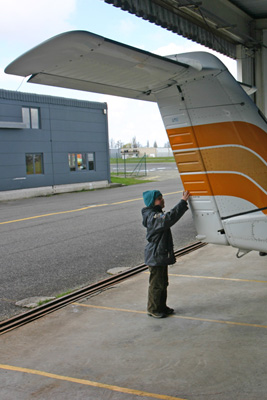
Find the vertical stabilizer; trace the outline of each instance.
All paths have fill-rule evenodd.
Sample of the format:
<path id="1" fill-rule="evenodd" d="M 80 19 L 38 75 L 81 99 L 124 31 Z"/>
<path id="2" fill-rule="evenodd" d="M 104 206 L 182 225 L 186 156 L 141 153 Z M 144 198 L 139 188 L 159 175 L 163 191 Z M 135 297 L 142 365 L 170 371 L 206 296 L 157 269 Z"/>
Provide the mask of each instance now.
<path id="1" fill-rule="evenodd" d="M 156 95 L 160 110 L 169 138 L 175 158 L 185 189 L 189 190 L 191 194 L 191 206 L 199 240 L 220 244 L 227 244 L 244 249 L 267 250 L 267 142 L 266 123 L 249 97 L 224 66 L 217 58 L 207 53 L 192 53 L 193 62 L 196 58 L 203 63 L 203 75 L 192 79 L 182 80 L 176 85 L 162 91 Z M 184 55 L 179 55 L 179 60 L 185 60 Z M 186 54 L 187 61 L 191 54 Z"/>

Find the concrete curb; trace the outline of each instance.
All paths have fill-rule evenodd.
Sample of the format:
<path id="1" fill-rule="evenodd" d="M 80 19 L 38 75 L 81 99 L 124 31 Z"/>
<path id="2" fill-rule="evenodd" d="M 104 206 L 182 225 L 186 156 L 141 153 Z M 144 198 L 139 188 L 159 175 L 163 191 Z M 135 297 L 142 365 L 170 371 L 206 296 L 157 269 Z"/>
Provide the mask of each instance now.
<path id="1" fill-rule="evenodd" d="M 0 201 L 5 201 L 36 197 L 54 195 L 63 193 L 67 193 L 80 191 L 85 190 L 92 190 L 109 188 L 120 187 L 124 185 L 116 183 L 110 183 L 106 180 L 104 181 L 88 182 L 75 184 L 65 185 L 58 185 L 52 186 L 23 189 L 7 191 L 0 192 Z"/>

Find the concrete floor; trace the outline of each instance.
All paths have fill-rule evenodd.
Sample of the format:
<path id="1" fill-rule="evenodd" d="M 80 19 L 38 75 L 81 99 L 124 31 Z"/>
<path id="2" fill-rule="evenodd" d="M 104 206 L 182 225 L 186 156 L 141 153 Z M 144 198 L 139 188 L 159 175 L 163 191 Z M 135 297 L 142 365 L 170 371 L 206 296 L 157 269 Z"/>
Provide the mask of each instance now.
<path id="1" fill-rule="evenodd" d="M 170 285 L 168 295 L 168 305 L 175 308 L 176 314 L 165 319 L 154 319 L 146 315 L 148 273 L 144 272 L 95 296 L 66 307 L 37 321 L 1 336 L 0 377 L 0 400 L 49 399 L 53 400 L 72 399 L 116 400 L 151 399 L 175 400 L 179 399 L 198 400 L 267 400 L 267 257 L 260 257 L 255 251 L 240 259 L 235 258 L 236 250 L 228 247 L 209 245 L 181 258 L 169 270 Z"/>

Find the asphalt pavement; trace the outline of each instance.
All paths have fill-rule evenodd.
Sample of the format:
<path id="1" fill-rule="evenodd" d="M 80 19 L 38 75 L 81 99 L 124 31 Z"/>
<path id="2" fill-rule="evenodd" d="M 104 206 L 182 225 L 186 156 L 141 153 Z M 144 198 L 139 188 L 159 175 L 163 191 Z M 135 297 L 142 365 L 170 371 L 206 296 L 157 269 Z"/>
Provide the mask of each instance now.
<path id="1" fill-rule="evenodd" d="M 142 191 L 157 188 L 165 195 L 166 210 L 170 209 L 181 197 L 182 187 L 176 168 L 164 170 L 164 165 L 160 165 L 160 169 L 151 171 L 147 177 L 156 182 L 86 192 L 70 193 L 45 197 L 0 202 L 0 238 L 1 254 L 0 267 L 1 271 L 0 294 L 0 319 L 5 319 L 26 310 L 15 305 L 16 302 L 33 296 L 46 297 L 55 296 L 106 278 L 108 270 L 117 267 L 131 267 L 143 263 L 143 255 L 145 243 L 145 230 L 142 225 L 141 210 L 143 206 Z M 172 228 L 175 250 L 195 241 L 195 231 L 189 210 L 180 221 Z"/>

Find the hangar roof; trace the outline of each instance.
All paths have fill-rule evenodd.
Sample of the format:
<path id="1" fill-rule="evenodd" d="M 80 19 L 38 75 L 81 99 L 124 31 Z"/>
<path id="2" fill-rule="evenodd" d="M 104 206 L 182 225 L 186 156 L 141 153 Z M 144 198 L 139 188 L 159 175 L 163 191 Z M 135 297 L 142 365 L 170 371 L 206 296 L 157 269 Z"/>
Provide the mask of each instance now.
<path id="1" fill-rule="evenodd" d="M 267 0 L 261 0 L 197 0 L 105 0 L 105 2 L 113 5 L 180 35 L 213 49 L 232 58 L 236 58 L 236 45 L 241 44 L 248 48 L 256 48 L 262 46 L 261 29 L 267 28 Z"/>
<path id="2" fill-rule="evenodd" d="M 230 2 L 237 6 L 237 7 L 245 12 L 253 18 L 256 19 L 263 18 L 267 18 L 267 4 L 266 0 L 250 1 L 252 0 L 230 0 Z"/>

